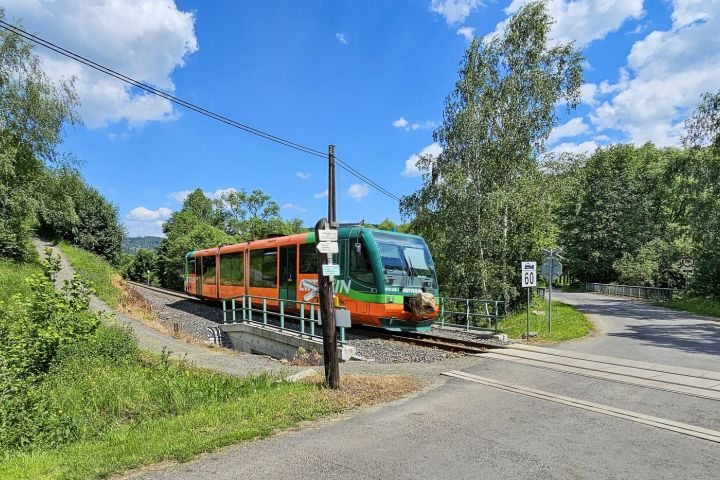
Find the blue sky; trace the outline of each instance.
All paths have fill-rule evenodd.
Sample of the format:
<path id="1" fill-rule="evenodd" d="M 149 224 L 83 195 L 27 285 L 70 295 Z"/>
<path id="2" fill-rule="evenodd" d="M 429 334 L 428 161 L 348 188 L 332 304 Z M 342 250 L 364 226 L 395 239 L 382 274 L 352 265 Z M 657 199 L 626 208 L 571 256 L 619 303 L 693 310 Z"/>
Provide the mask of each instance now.
<path id="1" fill-rule="evenodd" d="M 253 127 L 325 151 L 329 142 L 336 145 L 337 155 L 398 196 L 409 194 L 422 183 L 414 161 L 416 153 L 438 154 L 440 146 L 432 143 L 432 129 L 442 121 L 443 102 L 457 79 L 458 64 L 471 36 L 494 33 L 525 1 L 438 0 L 350 2 L 308 1 L 237 2 L 233 1 L 112 0 L 2 0 L 9 19 L 20 19 L 27 30 L 105 65 Z M 68 129 L 64 148 L 82 160 L 85 178 L 118 206 L 129 235 L 160 234 L 162 221 L 180 206 L 185 193 L 199 187 L 214 197 L 229 189 L 262 189 L 280 204 L 283 217 L 299 217 L 309 226 L 326 213 L 326 161 L 266 141 L 131 89 L 120 82 L 38 49 L 51 77 L 75 76 L 85 125 Z M 582 106 L 568 114 L 563 107 L 549 146 L 552 151 L 588 151 L 615 142 L 677 144 L 682 122 L 704 91 L 716 91 L 720 74 L 720 1 L 550 0 L 548 8 L 557 21 L 552 32 L 556 41 L 575 41 L 587 57 Z M 338 219 L 344 221 L 400 219 L 397 203 L 338 168 Z"/>

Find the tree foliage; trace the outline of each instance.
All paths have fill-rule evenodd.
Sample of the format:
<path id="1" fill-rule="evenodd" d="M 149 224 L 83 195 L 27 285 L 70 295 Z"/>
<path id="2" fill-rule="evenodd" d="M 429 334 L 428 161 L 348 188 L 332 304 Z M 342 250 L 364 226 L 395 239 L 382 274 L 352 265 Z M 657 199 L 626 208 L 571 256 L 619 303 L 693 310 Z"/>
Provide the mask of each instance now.
<path id="1" fill-rule="evenodd" d="M 244 241 L 263 238 L 270 234 L 278 234 L 289 235 L 303 231 L 301 219 L 283 220 L 279 213 L 280 209 L 278 204 L 260 190 L 256 189 L 249 194 L 242 188 L 241 190 L 223 194 L 221 198 L 217 203 L 217 209 L 224 218 L 226 233 L 235 236 Z"/>
<path id="2" fill-rule="evenodd" d="M 524 6 L 509 22 L 501 35 L 484 40 L 474 39 L 466 52 L 460 68 L 460 77 L 445 104 L 443 124 L 434 133 L 434 138 L 444 149 L 438 157 L 422 157 L 417 166 L 424 171 L 423 184 L 419 191 L 403 199 L 401 207 L 405 216 L 412 217 L 413 228 L 429 242 L 434 255 L 444 294 L 474 298 L 501 298 L 509 302 L 517 297 L 517 274 L 519 261 L 539 257 L 540 242 L 550 230 L 549 210 L 544 199 L 541 174 L 537 159 L 556 120 L 555 105 L 563 100 L 571 108 L 577 104 L 582 76 L 582 55 L 570 44 L 549 45 L 549 34 L 552 21 L 541 1 Z"/>
<path id="3" fill-rule="evenodd" d="M 57 155 L 57 147 L 62 141 L 64 125 L 78 123 L 79 119 L 75 112 L 78 101 L 71 81 L 52 81 L 45 73 L 30 44 L 15 34 L 2 30 L 0 34 L 0 256 L 17 260 L 26 260 L 34 255 L 29 241 L 35 229 L 50 237 L 65 239 L 103 256 L 110 261 L 117 261 L 123 232 L 120 226 L 116 208 L 110 204 L 94 189 L 87 185 L 77 171 L 71 168 L 74 159 Z M 0 8 L 0 19 L 4 18 L 4 13 Z"/>

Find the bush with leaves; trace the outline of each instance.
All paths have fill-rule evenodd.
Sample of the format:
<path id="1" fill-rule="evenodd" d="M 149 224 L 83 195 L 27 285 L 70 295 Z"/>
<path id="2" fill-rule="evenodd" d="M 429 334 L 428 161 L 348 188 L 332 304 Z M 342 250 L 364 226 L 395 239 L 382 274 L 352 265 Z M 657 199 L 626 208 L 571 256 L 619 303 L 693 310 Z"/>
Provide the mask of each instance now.
<path id="1" fill-rule="evenodd" d="M 15 448 L 31 441 L 33 429 L 29 417 L 36 415 L 42 396 L 38 395 L 37 386 L 50 369 L 60 350 L 69 345 L 84 341 L 94 333 L 100 323 L 99 315 L 88 311 L 90 290 L 76 277 L 66 283 L 60 292 L 54 288 L 53 275 L 58 266 L 58 261 L 50 256 L 45 263 L 45 275 L 33 275 L 27 279 L 32 293 L 26 297 L 14 295 L 8 303 L 0 302 L 0 449 Z"/>

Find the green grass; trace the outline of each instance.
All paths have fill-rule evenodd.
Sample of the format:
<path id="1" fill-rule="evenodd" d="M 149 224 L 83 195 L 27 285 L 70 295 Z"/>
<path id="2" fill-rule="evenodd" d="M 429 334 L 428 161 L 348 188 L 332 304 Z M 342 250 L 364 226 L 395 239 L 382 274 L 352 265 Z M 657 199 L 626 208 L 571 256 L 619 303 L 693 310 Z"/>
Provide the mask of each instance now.
<path id="1" fill-rule="evenodd" d="M 0 301 L 7 301 L 13 294 L 29 294 L 30 290 L 28 285 L 26 284 L 25 279 L 34 274 L 42 274 L 42 269 L 36 263 L 28 264 L 17 263 L 9 261 L 0 260 Z"/>
<path id="2" fill-rule="evenodd" d="M 541 342 L 554 341 L 563 341 L 582 337 L 588 334 L 593 328 L 592 323 L 581 313 L 572 306 L 553 300 L 552 333 L 548 332 L 547 307 L 547 302 L 536 298 L 531 305 L 530 320 L 530 331 L 539 333 L 531 341 Z M 511 338 L 521 338 L 526 331 L 527 311 L 524 309 L 516 313 L 508 316 L 500 322 L 501 330 Z M 534 314 L 532 310 L 545 312 L 541 315 Z"/>
<path id="3" fill-rule="evenodd" d="M 99 256 L 63 242 L 62 241 L 59 245 L 78 275 L 94 289 L 98 297 L 105 302 L 112 308 L 117 308 L 119 304 L 121 296 L 121 292 L 118 286 L 113 282 L 113 278 L 118 279 L 118 274 L 112 266 Z"/>
<path id="4" fill-rule="evenodd" d="M 37 388 L 36 405 L 23 416 L 22 434 L 31 440 L 31 444 L 0 451 L 0 478 L 29 479 L 86 479 L 101 478 L 133 468 L 166 460 L 186 460 L 199 453 L 237 442 L 265 436 L 318 416 L 342 410 L 344 405 L 315 384 L 279 382 L 277 378 L 269 376 L 241 378 L 203 370 L 170 361 L 167 356 L 155 356 L 140 352 L 130 333 L 120 328 L 103 326 L 86 342 L 72 345 L 59 354 L 50 372 Z"/>
<path id="5" fill-rule="evenodd" d="M 716 317 L 720 317 L 720 300 L 698 297 L 693 298 L 678 298 L 662 302 L 659 305 L 673 309 L 693 313 L 700 315 Z"/>

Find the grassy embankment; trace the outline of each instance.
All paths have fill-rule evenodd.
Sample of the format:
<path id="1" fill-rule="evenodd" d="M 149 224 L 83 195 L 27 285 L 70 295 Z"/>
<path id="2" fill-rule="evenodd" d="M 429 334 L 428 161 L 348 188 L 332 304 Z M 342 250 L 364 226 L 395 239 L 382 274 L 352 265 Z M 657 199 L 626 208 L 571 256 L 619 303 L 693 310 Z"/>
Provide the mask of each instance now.
<path id="1" fill-rule="evenodd" d="M 583 314 L 571 306 L 557 301 L 553 301 L 552 326 L 552 334 L 548 329 L 547 301 L 537 298 L 531 303 L 530 320 L 530 331 L 539 333 L 537 337 L 531 338 L 531 342 L 551 342 L 568 340 L 582 337 L 593 331 L 593 325 Z M 521 338 L 526 331 L 527 311 L 524 309 L 507 317 L 501 321 L 500 326 L 503 332 L 513 339 Z"/>
<path id="2" fill-rule="evenodd" d="M 69 262 L 75 271 L 86 283 L 92 287 L 98 297 L 112 308 L 131 315 L 149 324 L 154 328 L 165 333 L 170 333 L 170 329 L 157 321 L 148 303 L 145 298 L 124 282 L 120 274 L 107 262 L 99 256 L 63 242 L 58 245 L 67 257 Z"/>
<path id="3" fill-rule="evenodd" d="M 43 273 L 40 265 L 36 263 L 20 264 L 13 262 L 4 260 L 0 260 L 0 301 L 8 301 L 15 294 L 28 295 L 31 290 L 29 286 L 25 281 L 30 275 Z"/>
<path id="4" fill-rule="evenodd" d="M 46 372 L 28 379 L 14 395 L 22 414 L 6 416 L 2 422 L 3 431 L 0 435 L 0 478 L 33 479 L 81 479 L 100 478 L 152 463 L 169 460 L 186 460 L 199 453 L 214 450 L 225 445 L 269 435 L 307 420 L 356 406 L 388 400 L 408 394 L 416 388 L 414 381 L 404 377 L 388 378 L 344 377 L 344 388 L 337 393 L 323 389 L 319 379 L 294 385 L 269 376 L 242 378 L 206 371 L 170 361 L 167 355 L 153 355 L 140 351 L 131 334 L 124 329 L 100 324 L 96 330 L 60 343 Z M 22 283 L 23 277 L 41 270 L 36 267 L 0 262 L 1 285 L 11 287 L 0 290 L 0 298 L 10 299 L 10 291 L 23 294 L 23 301 L 32 303 L 35 294 Z M 27 321 L 22 313 L 13 322 Z M 47 298 L 46 293 L 40 292 L 40 300 Z"/>
<path id="5" fill-rule="evenodd" d="M 692 313 L 705 316 L 720 317 L 720 301 L 701 297 L 697 297 L 693 298 L 677 298 L 659 303 L 659 305 L 676 310 Z"/>

